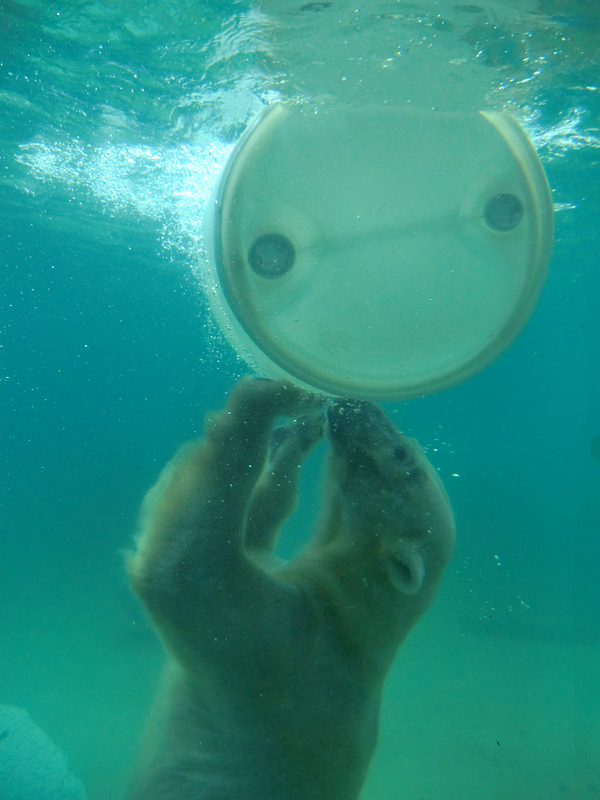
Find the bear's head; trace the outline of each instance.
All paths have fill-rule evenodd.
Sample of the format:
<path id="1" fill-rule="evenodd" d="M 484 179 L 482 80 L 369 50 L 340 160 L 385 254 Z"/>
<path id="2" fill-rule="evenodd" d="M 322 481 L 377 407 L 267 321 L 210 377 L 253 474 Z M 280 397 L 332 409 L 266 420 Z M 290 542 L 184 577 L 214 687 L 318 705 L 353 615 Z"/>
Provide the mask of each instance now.
<path id="1" fill-rule="evenodd" d="M 326 526 L 332 534 L 356 552 L 362 550 L 365 558 L 384 571 L 391 586 L 404 595 L 423 595 L 424 600 L 434 595 L 444 569 L 451 556 L 454 544 L 454 521 L 449 499 L 437 473 L 416 441 L 403 435 L 377 405 L 366 401 L 340 400 L 331 402 L 328 411 L 328 435 L 331 445 L 328 469 L 328 489 L 330 493 L 329 519 Z"/>

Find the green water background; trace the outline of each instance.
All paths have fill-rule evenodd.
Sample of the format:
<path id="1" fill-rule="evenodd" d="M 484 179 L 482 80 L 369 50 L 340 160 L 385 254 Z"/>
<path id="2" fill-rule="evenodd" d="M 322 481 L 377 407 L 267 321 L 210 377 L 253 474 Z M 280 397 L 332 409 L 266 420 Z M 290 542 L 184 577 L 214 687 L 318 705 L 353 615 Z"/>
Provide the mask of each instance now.
<path id="1" fill-rule="evenodd" d="M 458 548 L 435 606 L 403 647 L 386 689 L 380 744 L 365 791 L 365 800 L 507 800 L 596 800 L 600 795 L 600 602 L 598 590 L 600 471 L 589 444 L 600 431 L 600 14 L 594 2 L 421 3 L 266 0 L 260 7 L 244 2 L 96 2 L 0 2 L 0 433 L 2 449 L 0 491 L 0 702 L 25 707 L 65 751 L 93 800 L 121 798 L 161 661 L 160 648 L 126 586 L 120 554 L 130 540 L 140 499 L 180 442 L 198 433 L 205 410 L 219 406 L 243 367 L 214 330 L 203 295 L 202 214 L 227 153 L 256 110 L 275 99 L 336 103 L 391 102 L 446 109 L 507 108 L 523 122 L 536 144 L 554 190 L 556 242 L 549 278 L 533 320 L 500 361 L 466 384 L 436 396 L 385 406 L 399 425 L 425 445 L 451 493 L 458 520 Z M 288 551 L 297 546 L 316 513 L 321 452 L 307 465 L 300 511 L 286 534 Z"/>

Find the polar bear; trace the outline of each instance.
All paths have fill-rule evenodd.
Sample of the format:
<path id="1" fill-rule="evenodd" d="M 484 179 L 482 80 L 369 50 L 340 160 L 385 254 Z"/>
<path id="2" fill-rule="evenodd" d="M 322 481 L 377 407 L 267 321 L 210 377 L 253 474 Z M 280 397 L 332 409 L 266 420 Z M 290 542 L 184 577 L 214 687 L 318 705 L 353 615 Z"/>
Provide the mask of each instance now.
<path id="1" fill-rule="evenodd" d="M 358 798 L 376 745 L 382 687 L 398 646 L 432 601 L 454 545 L 454 524 L 450 503 L 438 476 L 415 441 L 402 435 L 377 405 L 363 401 L 326 400 L 284 381 L 245 378 L 234 389 L 223 411 L 207 418 L 204 440 L 183 446 L 144 500 L 135 552 L 129 555 L 128 570 L 132 587 L 142 601 L 170 657 L 157 708 L 150 718 L 132 800 L 354 800 Z M 295 506 L 300 463 L 325 432 L 330 444 L 321 521 L 301 555 L 286 564 L 273 555 L 279 528 Z M 292 420 L 277 428 L 280 417 Z"/>

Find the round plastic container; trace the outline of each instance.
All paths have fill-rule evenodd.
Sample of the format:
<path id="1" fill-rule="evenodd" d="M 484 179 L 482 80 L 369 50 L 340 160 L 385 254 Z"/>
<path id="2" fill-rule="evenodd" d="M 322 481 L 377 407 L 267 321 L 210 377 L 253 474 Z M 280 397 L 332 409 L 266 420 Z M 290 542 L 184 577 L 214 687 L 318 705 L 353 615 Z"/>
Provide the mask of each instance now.
<path id="1" fill-rule="evenodd" d="M 545 173 L 526 134 L 512 117 L 503 113 L 452 114 L 389 108 L 310 108 L 275 105 L 266 109 L 250 126 L 234 150 L 221 177 L 209 217 L 214 313 L 235 347 L 257 370 L 272 377 L 287 376 L 306 386 L 334 395 L 385 400 L 400 399 L 436 392 L 466 380 L 496 359 L 510 344 L 529 318 L 545 279 L 553 238 L 553 208 Z"/>

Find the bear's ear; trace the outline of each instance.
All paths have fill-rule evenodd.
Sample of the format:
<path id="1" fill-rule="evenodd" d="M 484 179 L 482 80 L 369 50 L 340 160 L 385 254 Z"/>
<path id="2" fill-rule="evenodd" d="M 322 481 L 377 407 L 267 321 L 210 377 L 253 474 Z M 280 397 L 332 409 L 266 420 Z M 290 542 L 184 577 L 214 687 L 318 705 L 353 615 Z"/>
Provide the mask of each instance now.
<path id="1" fill-rule="evenodd" d="M 397 542 L 387 556 L 387 571 L 391 584 L 399 591 L 408 595 L 415 595 L 421 590 L 425 577 L 425 566 L 421 552 L 413 543 L 405 542 Z"/>

